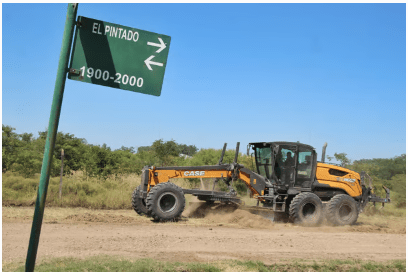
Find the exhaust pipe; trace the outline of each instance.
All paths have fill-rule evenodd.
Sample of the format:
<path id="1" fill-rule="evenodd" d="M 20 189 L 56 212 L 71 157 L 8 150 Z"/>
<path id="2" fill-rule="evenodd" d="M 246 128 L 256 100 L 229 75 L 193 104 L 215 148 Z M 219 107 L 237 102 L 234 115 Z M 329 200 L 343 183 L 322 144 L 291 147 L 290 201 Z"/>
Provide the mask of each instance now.
<path id="1" fill-rule="evenodd" d="M 322 151 L 322 155 L 321 162 L 324 163 L 325 161 L 326 147 L 327 149 L 327 142 L 326 142 L 323 147 Z"/>

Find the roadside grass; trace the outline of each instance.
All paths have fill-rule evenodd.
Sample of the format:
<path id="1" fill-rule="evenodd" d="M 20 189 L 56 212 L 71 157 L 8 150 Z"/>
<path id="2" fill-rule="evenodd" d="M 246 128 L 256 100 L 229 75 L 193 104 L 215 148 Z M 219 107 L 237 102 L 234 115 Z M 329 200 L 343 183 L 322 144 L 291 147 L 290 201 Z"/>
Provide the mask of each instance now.
<path id="1" fill-rule="evenodd" d="M 404 214 L 400 216 L 388 215 L 385 214 L 381 215 L 382 214 L 369 215 L 362 213 L 359 217 L 357 222 L 357 226 L 360 225 L 364 225 L 376 227 L 379 229 L 391 229 L 395 231 L 397 232 L 395 233 L 405 233 L 406 231 L 406 215 Z"/>
<path id="2" fill-rule="evenodd" d="M 46 205 L 54 207 L 81 207 L 93 209 L 132 209 L 131 202 L 131 197 L 134 190 L 141 182 L 140 176 L 132 174 L 103 180 L 95 178 L 85 178 L 81 172 L 63 177 L 62 192 L 62 199 L 59 198 L 59 189 L 60 177 L 54 177 L 50 178 L 47 194 Z M 8 172 L 2 174 L 2 202 L 3 206 L 31 206 L 35 205 L 40 176 L 38 173 L 32 178 L 25 178 L 14 173 Z M 184 188 L 191 188 L 192 184 L 183 179 L 173 179 L 172 182 Z"/>
<path id="3" fill-rule="evenodd" d="M 406 209 L 402 208 L 397 208 L 396 203 L 392 202 L 392 197 L 391 199 L 391 203 L 385 203 L 383 208 L 381 204 L 382 203 L 376 203 L 375 207 L 373 203 L 368 203 L 364 210 L 364 214 L 368 216 L 374 215 L 387 216 L 405 217 L 406 215 Z"/>
<path id="4" fill-rule="evenodd" d="M 384 263 L 370 261 L 354 260 L 331 260 L 317 261 L 297 260 L 289 262 L 278 263 L 271 265 L 267 265 L 259 261 L 235 261 L 234 263 L 239 266 L 243 267 L 249 271 L 269 272 L 270 271 L 317 271 L 321 272 L 332 271 L 340 272 L 347 271 L 385 271 L 406 271 L 406 263 L 402 260 L 395 260 Z"/>
<path id="5" fill-rule="evenodd" d="M 406 271 L 406 265 L 405 260 L 394 260 L 386 262 L 380 262 L 356 260 L 329 260 L 317 261 L 299 260 L 279 262 L 274 264 L 268 265 L 260 261 L 240 261 L 236 260 L 201 263 L 197 262 L 172 262 L 160 261 L 152 259 L 139 259 L 135 260 L 113 256 L 96 256 L 83 259 L 69 258 L 54 258 L 43 261 L 36 265 L 36 271 L 155 271 L 159 272 L 170 271 L 209 272 L 228 271 L 256 271 L 263 272 L 272 271 L 281 272 L 286 271 L 290 272 L 305 271 L 316 271 L 320 272 L 331 271 L 379 271 Z M 24 271 L 24 264 L 14 262 L 2 265 L 3 271 Z"/>
<path id="6" fill-rule="evenodd" d="M 59 188 L 60 178 L 56 177 L 50 178 L 46 201 L 46 206 L 63 207 L 83 207 L 97 209 L 131 209 L 130 197 L 134 189 L 140 182 L 140 176 L 135 175 L 131 175 L 104 180 L 86 178 L 80 173 L 75 174 L 63 177 L 62 192 L 62 199 L 59 198 Z M 3 205 L 18 206 L 30 206 L 35 204 L 40 175 L 36 174 L 34 178 L 26 178 L 10 173 L 6 173 L 2 175 Z"/>

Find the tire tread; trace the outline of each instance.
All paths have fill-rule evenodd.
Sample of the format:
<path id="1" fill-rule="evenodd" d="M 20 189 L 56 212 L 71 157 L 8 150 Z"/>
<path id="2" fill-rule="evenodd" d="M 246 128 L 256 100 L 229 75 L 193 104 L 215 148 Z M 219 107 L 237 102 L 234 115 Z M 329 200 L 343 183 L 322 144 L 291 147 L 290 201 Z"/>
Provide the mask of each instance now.
<path id="1" fill-rule="evenodd" d="M 355 200 L 350 196 L 346 194 L 338 194 L 340 195 L 335 195 L 329 202 L 327 205 L 327 211 L 326 216 L 329 223 L 340 226 L 343 225 L 351 225 L 355 224 L 358 218 L 358 213 L 357 204 Z M 354 206 L 355 215 L 354 216 L 349 222 L 345 223 L 341 222 L 339 218 L 337 218 L 337 208 L 339 204 L 343 201 L 350 201 Z"/>
<path id="2" fill-rule="evenodd" d="M 307 199 L 308 198 L 312 198 L 318 202 L 319 208 L 318 206 L 319 211 L 317 212 L 321 213 L 317 215 L 318 217 L 316 221 L 308 224 L 311 225 L 320 225 L 323 220 L 323 206 L 321 201 L 319 197 L 316 195 L 312 193 L 306 192 L 302 192 L 304 193 L 300 193 L 294 197 L 289 206 L 289 218 L 293 223 L 298 224 L 302 224 L 304 223 L 300 215 L 301 211 L 300 212 L 301 204 L 301 203 Z"/>
<path id="3" fill-rule="evenodd" d="M 173 183 L 169 182 L 164 182 L 166 183 L 160 183 L 153 187 L 150 191 L 146 199 L 146 205 L 151 217 L 153 217 L 154 221 L 171 221 L 176 220 L 182 215 L 180 214 L 184 211 L 185 205 L 184 191 L 178 186 Z M 183 197 L 182 201 L 180 201 L 180 205 L 182 205 L 178 212 L 173 218 L 169 219 L 163 218 L 155 212 L 154 205 L 155 205 L 154 201 L 156 198 L 157 193 L 163 188 L 165 188 L 168 187 L 177 190 Z"/>
<path id="4" fill-rule="evenodd" d="M 138 196 L 141 189 L 141 185 L 140 185 L 133 191 L 132 196 L 132 206 L 136 213 L 142 216 L 143 215 L 149 215 L 149 212 L 146 206 L 143 204 L 142 199 L 138 198 L 140 197 Z"/>

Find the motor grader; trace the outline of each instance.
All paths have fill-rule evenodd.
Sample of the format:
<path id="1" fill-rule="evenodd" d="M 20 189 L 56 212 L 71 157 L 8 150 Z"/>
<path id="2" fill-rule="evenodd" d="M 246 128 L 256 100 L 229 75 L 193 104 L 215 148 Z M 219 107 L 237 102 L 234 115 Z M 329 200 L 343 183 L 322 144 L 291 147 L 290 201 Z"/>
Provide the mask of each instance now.
<path id="1" fill-rule="evenodd" d="M 185 194 L 192 194 L 200 200 L 212 203 L 216 201 L 227 203 L 234 203 L 250 210 L 261 212 L 263 215 L 270 214 L 274 221 L 287 220 L 294 223 L 311 226 L 319 225 L 326 216 L 328 222 L 334 225 L 345 225 L 354 224 L 368 202 L 390 203 L 390 190 L 383 186 L 386 192 L 386 198 L 380 198 L 373 194 L 371 183 L 367 187 L 364 180 L 365 172 L 360 174 L 340 166 L 324 163 L 325 152 L 327 144 L 323 147 L 321 162 L 317 162 L 317 153 L 313 147 L 305 144 L 290 142 L 255 142 L 248 145 L 247 150 L 248 156 L 251 148 L 254 152 L 256 167 L 256 172 L 250 170 L 237 162 L 239 150 L 238 142 L 233 163 L 224 164 L 223 159 L 226 148 L 225 144 L 218 164 L 202 166 L 183 166 L 165 167 L 145 166 L 142 171 L 141 183 L 134 191 L 132 197 L 132 205 L 137 214 L 150 216 L 156 221 L 170 221 L 177 220 L 181 215 L 185 207 Z M 213 190 L 184 189 L 168 181 L 175 178 L 213 178 Z M 232 185 L 238 179 L 242 180 L 249 189 L 253 198 L 257 199 L 257 206 L 249 207 L 245 206 L 238 196 Z M 215 184 L 221 180 L 230 188 L 227 192 L 215 191 Z"/>

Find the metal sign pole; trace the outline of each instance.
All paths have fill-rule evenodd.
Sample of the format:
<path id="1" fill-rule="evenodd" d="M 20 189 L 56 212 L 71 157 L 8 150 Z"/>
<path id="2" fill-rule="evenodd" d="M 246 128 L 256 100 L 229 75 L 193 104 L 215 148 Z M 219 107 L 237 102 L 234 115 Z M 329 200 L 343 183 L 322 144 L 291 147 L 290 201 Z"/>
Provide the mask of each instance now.
<path id="1" fill-rule="evenodd" d="M 50 174 L 50 170 L 57 132 L 60 115 L 66 76 L 68 72 L 68 64 L 76 19 L 78 4 L 68 4 L 68 8 L 63 37 L 62 45 L 58 67 L 56 80 L 50 116 L 44 154 L 40 180 L 38 190 L 33 221 L 27 255 L 25 271 L 34 271 L 34 269 L 42 223 L 45 203 Z"/>

